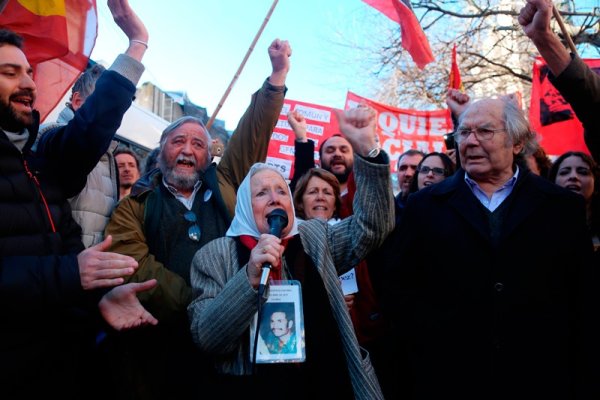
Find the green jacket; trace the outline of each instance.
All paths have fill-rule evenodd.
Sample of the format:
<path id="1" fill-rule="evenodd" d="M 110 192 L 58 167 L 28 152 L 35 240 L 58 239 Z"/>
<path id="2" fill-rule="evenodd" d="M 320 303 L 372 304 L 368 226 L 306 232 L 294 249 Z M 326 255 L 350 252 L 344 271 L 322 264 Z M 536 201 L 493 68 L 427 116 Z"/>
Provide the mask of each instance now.
<path id="1" fill-rule="evenodd" d="M 154 278 L 158 280 L 158 286 L 151 290 L 137 295 L 144 304 L 150 304 L 159 320 L 174 313 L 184 311 L 192 298 L 191 289 L 182 277 L 155 259 L 154 255 L 150 253 L 147 238 L 148 221 L 145 211 L 149 196 L 157 184 L 162 184 L 162 175 L 158 170 L 144 177 L 137 182 L 130 195 L 121 200 L 114 211 L 105 230 L 105 235 L 113 235 L 110 251 L 131 256 L 138 261 L 139 266 L 135 274 L 126 279 L 131 282 L 141 282 Z M 225 213 L 230 221 L 234 215 L 237 188 L 253 164 L 265 160 L 271 134 L 281 111 L 286 90 L 285 86 L 273 86 L 266 80 L 261 89 L 252 96 L 251 103 L 238 124 L 218 165 L 213 164 L 208 168 L 216 170 L 217 191 L 213 190 L 214 194 L 220 199 L 221 212 Z M 169 226 L 163 226 L 159 229 L 169 230 Z M 208 171 L 207 176 L 216 176 Z"/>

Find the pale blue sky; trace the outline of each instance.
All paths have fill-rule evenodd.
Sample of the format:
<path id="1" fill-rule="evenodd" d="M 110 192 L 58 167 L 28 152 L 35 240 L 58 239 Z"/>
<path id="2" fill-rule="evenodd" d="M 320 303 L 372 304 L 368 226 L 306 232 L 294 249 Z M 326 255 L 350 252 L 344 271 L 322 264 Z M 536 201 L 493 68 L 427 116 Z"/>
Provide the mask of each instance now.
<path id="1" fill-rule="evenodd" d="M 271 70 L 267 49 L 274 38 L 289 39 L 293 52 L 287 83 L 288 89 L 287 98 L 329 106 L 343 108 L 347 89 L 368 97 L 371 93 L 367 87 L 373 80 L 362 64 L 359 51 L 338 43 L 364 44 L 367 39 L 365 32 L 373 31 L 377 25 L 391 26 L 383 16 L 359 0 L 279 0 L 275 9 L 241 74 L 216 118 L 225 120 L 227 129 L 233 130 L 249 102 L 251 94 L 258 89 Z M 149 47 L 143 61 L 147 69 L 141 82 L 150 81 L 166 91 L 186 91 L 193 102 L 208 109 L 209 115 L 215 110 L 272 4 L 272 0 L 175 0 L 167 2 L 151 2 L 140 0 L 130 0 L 130 4 L 146 24 L 150 34 Z M 91 59 L 110 62 L 127 47 L 126 37 L 114 23 L 105 1 L 98 0 L 99 33 Z"/>
<path id="2" fill-rule="evenodd" d="M 267 48 L 274 38 L 289 40 L 293 50 L 291 70 L 287 80 L 288 92 L 286 98 L 343 109 L 347 90 L 372 99 L 377 81 L 369 70 L 374 64 L 364 59 L 366 53 L 356 47 L 376 47 L 387 34 L 388 29 L 397 29 L 397 25 L 360 0 L 279 0 L 274 12 L 239 78 L 225 102 L 217 117 L 225 121 L 227 130 L 233 130 L 250 101 L 251 94 L 257 90 L 270 72 Z M 149 48 L 143 61 L 147 69 L 141 82 L 150 81 L 165 91 L 185 91 L 194 103 L 207 108 L 209 115 L 213 113 L 233 77 L 274 0 L 174 0 L 163 2 L 140 0 L 130 0 L 131 5 L 145 23 L 150 33 Z M 128 46 L 126 37 L 113 22 L 105 0 L 97 0 L 99 32 L 92 59 L 109 63 Z M 578 0 L 577 6 L 587 9 L 600 4 L 600 0 Z M 448 60 L 435 60 L 446 64 Z"/>

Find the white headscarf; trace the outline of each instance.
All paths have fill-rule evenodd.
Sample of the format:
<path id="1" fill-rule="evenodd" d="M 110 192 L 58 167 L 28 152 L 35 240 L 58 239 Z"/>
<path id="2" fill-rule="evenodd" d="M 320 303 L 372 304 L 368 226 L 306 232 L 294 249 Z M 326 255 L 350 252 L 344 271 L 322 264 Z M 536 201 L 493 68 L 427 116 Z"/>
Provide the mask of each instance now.
<path id="1" fill-rule="evenodd" d="M 251 236 L 255 238 L 259 238 L 261 234 L 258 230 L 253 213 L 251 201 L 251 185 L 250 183 L 251 177 L 261 170 L 268 169 L 277 172 L 285 183 L 285 179 L 277 169 L 265 163 L 255 163 L 251 168 L 238 189 L 237 194 L 237 201 L 235 209 L 235 216 L 226 234 L 229 237 L 235 237 L 243 235 Z M 291 230 L 286 237 L 294 236 L 298 233 L 297 224 L 297 220 L 294 216 Z M 295 216 L 295 212 L 292 194 L 288 184 L 286 185 L 290 198 L 291 214 Z"/>

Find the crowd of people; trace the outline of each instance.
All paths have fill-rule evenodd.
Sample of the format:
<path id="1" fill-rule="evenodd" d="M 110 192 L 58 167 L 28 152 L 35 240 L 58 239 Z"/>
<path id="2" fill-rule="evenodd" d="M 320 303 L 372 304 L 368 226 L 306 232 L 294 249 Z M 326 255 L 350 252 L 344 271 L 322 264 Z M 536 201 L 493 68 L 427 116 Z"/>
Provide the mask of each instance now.
<path id="1" fill-rule="evenodd" d="M 142 165 L 135 151 L 115 145 L 114 136 L 134 97 L 148 44 L 149 32 L 126 0 L 107 0 L 115 22 L 130 43 L 109 68 L 96 65 L 84 72 L 72 88 L 70 100 L 57 121 L 41 125 L 35 107 L 37 88 L 19 34 L 0 28 L 0 385 L 0 396 L 11 400 L 53 395 L 63 399 L 171 399 L 259 397 L 269 399 L 321 399 L 333 391 L 339 399 L 600 399 L 600 331 L 599 310 L 600 223 L 600 78 L 575 54 L 570 53 L 551 29 L 552 1 L 527 0 L 517 20 L 548 65 L 548 77 L 582 123 L 588 152 L 568 151 L 551 161 L 524 113 L 511 95 L 472 99 L 465 93 L 449 89 L 446 103 L 454 116 L 453 147 L 444 152 L 404 151 L 396 162 L 400 192 L 393 197 L 389 155 L 378 146 L 375 111 L 364 105 L 336 113 L 340 132 L 321 142 L 315 166 L 315 143 L 306 138 L 307 124 L 301 113 L 293 110 L 286 115 L 296 138 L 294 174 L 289 183 L 279 170 L 265 163 L 269 141 L 283 107 L 292 50 L 287 40 L 274 39 L 267 50 L 272 72 L 256 91 L 224 150 L 215 155 L 211 135 L 201 119 L 186 115 L 165 127 L 158 146 Z M 271 300 L 294 287 L 299 291 L 286 302 Z M 258 362 L 255 338 L 272 362 Z M 280 356 L 301 353 L 301 359 Z"/>

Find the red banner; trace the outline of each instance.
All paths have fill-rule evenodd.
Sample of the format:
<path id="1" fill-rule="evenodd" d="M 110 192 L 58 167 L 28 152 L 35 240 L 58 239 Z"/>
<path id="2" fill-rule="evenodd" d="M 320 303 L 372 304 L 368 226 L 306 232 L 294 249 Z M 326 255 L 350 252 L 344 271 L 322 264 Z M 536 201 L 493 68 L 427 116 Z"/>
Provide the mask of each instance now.
<path id="1" fill-rule="evenodd" d="M 346 109 L 356 107 L 360 102 L 365 103 L 377 111 L 377 131 L 383 149 L 390 155 L 392 173 L 396 168 L 396 161 L 401 153 L 409 149 L 419 149 L 425 152 L 446 151 L 443 135 L 451 131 L 452 127 L 449 111 L 445 109 L 430 111 L 422 111 L 396 108 L 373 101 L 348 91 L 346 101 Z M 334 134 L 340 133 L 337 121 L 333 112 L 334 108 L 292 100 L 286 99 L 277 124 L 272 135 L 269 145 L 266 162 L 278 168 L 288 180 L 293 174 L 294 148 L 295 136 L 287 120 L 288 111 L 295 110 L 300 112 L 306 119 L 308 127 L 307 137 L 315 142 L 315 164 L 319 164 L 318 150 L 322 142 Z"/>
<path id="2" fill-rule="evenodd" d="M 276 167 L 280 170 L 285 177 L 289 179 L 293 175 L 294 147 L 295 136 L 287 120 L 287 115 L 289 111 L 296 110 L 304 116 L 307 122 L 307 137 L 315 142 L 315 163 L 319 165 L 318 149 L 322 142 L 334 134 L 339 133 L 338 123 L 333 112 L 333 108 L 309 103 L 286 99 L 277 124 L 272 135 L 268 148 L 267 159 L 267 163 Z"/>
<path id="3" fill-rule="evenodd" d="M 422 111 L 396 108 L 373 101 L 348 91 L 346 102 L 346 108 L 352 108 L 362 102 L 377 110 L 377 130 L 382 148 L 390 155 L 392 172 L 396 170 L 396 161 L 403 152 L 409 149 L 418 149 L 428 153 L 433 151 L 442 152 L 446 151 L 443 135 L 452 131 L 452 123 L 449 111 L 444 109 L 429 111 Z"/>
<path id="4" fill-rule="evenodd" d="M 567 151 L 580 151 L 590 154 L 583 140 L 583 127 L 570 106 L 551 83 L 548 78 L 548 69 L 543 59 L 539 57 L 535 60 L 533 67 L 533 77 L 530 110 L 530 122 L 533 130 L 541 135 L 541 145 L 550 156 L 558 156 Z M 587 64 L 598 73 L 600 73 L 600 59 L 583 59 Z"/>
<path id="5" fill-rule="evenodd" d="M 35 107 L 40 113 L 42 121 L 57 104 L 81 73 L 85 70 L 97 36 L 97 13 L 95 0 L 9 0 L 0 15 L 0 26 L 12 30 L 24 37 L 24 51 L 34 70 L 34 78 L 38 91 Z"/>

